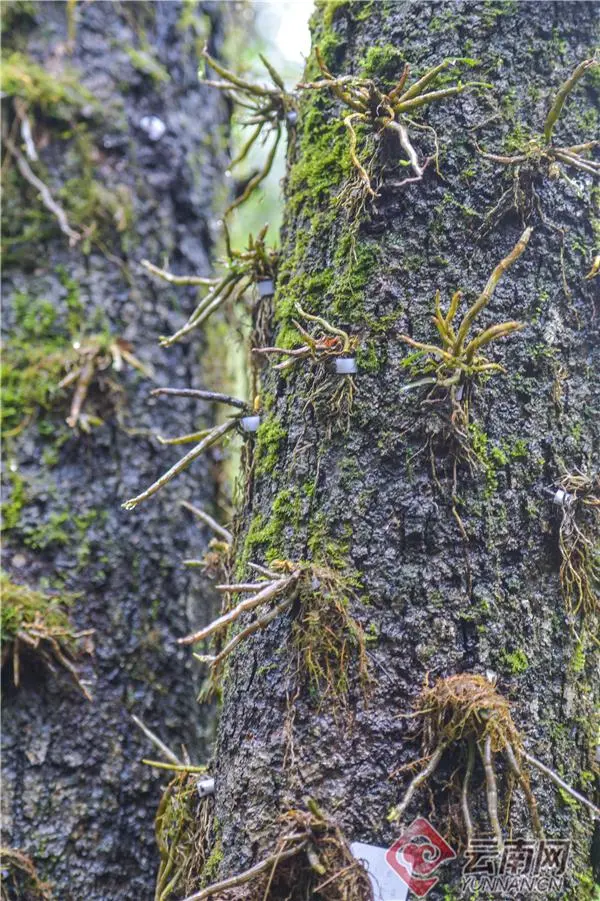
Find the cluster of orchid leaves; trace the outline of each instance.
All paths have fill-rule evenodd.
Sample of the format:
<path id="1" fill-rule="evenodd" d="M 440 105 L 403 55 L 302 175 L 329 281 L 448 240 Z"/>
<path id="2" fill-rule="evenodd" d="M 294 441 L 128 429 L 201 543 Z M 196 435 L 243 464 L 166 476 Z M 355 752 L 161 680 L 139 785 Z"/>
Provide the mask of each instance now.
<path id="1" fill-rule="evenodd" d="M 147 260 L 142 260 L 142 266 L 151 274 L 173 285 L 180 286 L 196 286 L 208 288 L 207 292 L 183 326 L 172 335 L 160 337 L 161 346 L 170 346 L 206 322 L 210 315 L 227 303 L 235 303 L 243 298 L 250 287 L 262 279 L 274 278 L 277 264 L 278 252 L 266 245 L 266 236 L 269 225 L 265 225 L 255 238 L 250 234 L 246 249 L 239 251 L 232 248 L 227 227 L 225 227 L 226 256 L 223 261 L 224 275 L 213 278 L 190 275 L 180 276 L 158 267 Z"/>
<path id="2" fill-rule="evenodd" d="M 551 175 L 561 175 L 565 178 L 564 167 L 572 167 L 596 177 L 600 176 L 600 161 L 588 158 L 588 154 L 600 146 L 600 140 L 592 140 L 568 146 L 557 146 L 553 141 L 553 133 L 567 98 L 580 80 L 590 69 L 600 66 L 600 60 L 594 57 L 582 61 L 558 90 L 545 120 L 542 133 L 531 138 L 524 147 L 522 152 L 512 156 L 500 155 L 486 152 L 478 148 L 484 158 L 506 165 L 520 166 L 526 163 L 544 160 L 549 163 Z"/>
<path id="3" fill-rule="evenodd" d="M 488 326 L 469 339 L 469 332 L 489 303 L 496 287 L 503 275 L 523 253 L 530 239 L 532 229 L 527 227 L 513 249 L 494 269 L 484 289 L 465 314 L 457 328 L 454 324 L 462 296 L 462 291 L 456 291 L 445 314 L 442 310 L 439 291 L 436 295 L 435 312 L 433 318 L 440 340 L 439 345 L 418 341 L 407 335 L 400 335 L 400 339 L 416 349 L 418 356 L 422 361 L 422 370 L 426 377 L 417 384 L 432 384 L 436 387 L 454 390 L 466 380 L 482 374 L 504 371 L 500 364 L 491 361 L 481 352 L 484 347 L 523 328 L 523 324 L 513 320 Z M 433 370 L 433 376 L 427 375 Z"/>
<path id="4" fill-rule="evenodd" d="M 283 361 L 274 365 L 275 370 L 287 370 L 294 366 L 300 361 L 309 360 L 316 362 L 322 362 L 335 357 L 339 357 L 353 352 L 357 347 L 358 339 L 349 335 L 346 331 L 332 325 L 322 317 L 310 314 L 303 309 L 300 304 L 296 303 L 295 308 L 297 312 L 305 321 L 314 323 L 321 328 L 317 333 L 312 334 L 295 318 L 293 322 L 303 343 L 298 346 L 291 348 L 268 347 L 254 348 L 253 352 L 260 355 L 285 357 Z"/>
<path id="5" fill-rule="evenodd" d="M 600 141 L 595 139 L 562 146 L 555 143 L 553 136 L 567 98 L 585 74 L 600 65 L 600 61 L 596 56 L 582 61 L 558 89 L 546 117 L 541 133 L 534 134 L 518 148 L 519 152 L 509 155 L 488 152 L 475 143 L 476 148 L 483 158 L 511 169 L 513 176 L 512 184 L 506 189 L 486 216 L 478 237 L 480 238 L 513 209 L 524 218 L 528 205 L 532 206 L 532 197 L 537 197 L 531 178 L 541 170 L 546 170 L 550 178 L 561 178 L 579 192 L 566 170 L 573 169 L 595 178 L 600 177 L 600 162 L 591 155 L 600 147 Z M 600 270 L 600 257 L 595 257 L 586 279 L 594 278 Z"/>
<path id="6" fill-rule="evenodd" d="M 335 76 L 329 71 L 317 47 L 316 52 L 317 61 L 324 77 L 318 81 L 301 84 L 302 89 L 315 90 L 327 90 L 346 107 L 350 109 L 343 121 L 349 133 L 351 158 L 367 193 L 373 197 L 378 195 L 372 184 L 372 177 L 360 160 L 357 148 L 358 139 L 356 131 L 356 124 L 365 124 L 379 132 L 388 131 L 396 135 L 407 158 L 406 165 L 410 166 L 413 174 L 393 185 L 397 187 L 422 180 L 424 172 L 430 162 L 438 156 L 436 132 L 432 129 L 436 147 L 436 155 L 421 162 L 418 154 L 411 141 L 409 128 L 430 128 L 414 122 L 409 116 L 422 108 L 455 96 L 466 90 L 478 87 L 489 87 L 487 83 L 476 82 L 459 83 L 436 90 L 430 90 L 441 73 L 460 64 L 473 64 L 472 60 L 464 58 L 447 59 L 429 70 L 419 79 L 407 86 L 411 66 L 407 63 L 397 84 L 387 92 L 377 86 L 372 79 L 353 76 Z"/>
<path id="7" fill-rule="evenodd" d="M 205 48 L 203 52 L 204 57 L 217 74 L 221 76 L 221 81 L 205 80 L 205 83 L 226 93 L 237 107 L 245 112 L 246 116 L 241 122 L 243 126 L 252 128 L 250 136 L 230 165 L 230 171 L 246 159 L 253 146 L 260 140 L 264 143 L 271 142 L 263 168 L 249 180 L 243 191 L 226 209 L 225 216 L 246 201 L 252 193 L 267 177 L 271 171 L 281 139 L 284 125 L 288 125 L 293 128 L 298 116 L 297 100 L 296 95 L 286 90 L 283 80 L 276 70 L 261 53 L 260 58 L 270 77 L 273 86 L 261 86 L 242 78 L 225 67 L 212 57 Z"/>

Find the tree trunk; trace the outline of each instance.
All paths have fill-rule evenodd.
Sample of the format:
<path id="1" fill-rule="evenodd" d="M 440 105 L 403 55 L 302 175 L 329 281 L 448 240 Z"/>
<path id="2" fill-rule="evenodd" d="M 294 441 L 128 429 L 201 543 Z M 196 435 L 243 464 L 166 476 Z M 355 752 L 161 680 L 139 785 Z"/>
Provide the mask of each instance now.
<path id="1" fill-rule="evenodd" d="M 172 270 L 210 273 L 212 195 L 226 159 L 220 136 L 228 118 L 223 102 L 198 82 L 199 49 L 206 39 L 216 53 L 222 40 L 222 14 L 217 4 L 44 2 L 6 4 L 3 9 L 5 64 L 3 106 L 7 155 L 3 164 L 5 257 L 3 275 L 6 442 L 5 566 L 14 583 L 77 596 L 71 614 L 76 630 L 93 629 L 93 651 L 79 660 L 79 675 L 93 697 L 89 703 L 59 666 L 54 676 L 36 662 L 36 654 L 21 653 L 19 688 L 14 687 L 11 659 L 3 668 L 3 843 L 30 857 L 59 899 L 147 898 L 152 896 L 158 860 L 152 823 L 166 775 L 140 763 L 161 755 L 131 721 L 135 713 L 179 755 L 184 742 L 193 760 L 204 757 L 212 729 L 210 708 L 199 714 L 197 670 L 175 640 L 211 608 L 202 577 L 183 568 L 181 558 L 195 557 L 211 536 L 178 503 L 182 497 L 210 509 L 218 497 L 209 459 L 135 515 L 120 509 L 121 503 L 171 465 L 180 449 L 160 447 L 155 435 L 174 436 L 212 423 L 210 406 L 192 401 L 148 402 L 149 391 L 158 385 L 188 385 L 210 380 L 210 370 L 198 366 L 198 347 L 159 348 L 158 338 L 179 328 L 196 304 L 196 288 L 173 289 L 150 277 L 139 264 L 144 257 L 160 264 L 167 257 Z M 79 415 L 72 406 L 82 380 L 59 390 L 59 381 L 91 360 L 94 373 Z M 129 352 L 143 364 L 143 373 L 124 358 L 121 372 L 113 365 L 120 352 Z M 30 174 L 44 183 L 56 207 L 48 210 Z M 9 897 L 33 897 L 14 888 L 11 875 L 2 884 Z M 56 205 L 62 208 L 73 241 L 61 230 Z"/>
<path id="2" fill-rule="evenodd" d="M 378 197 L 351 207 L 363 182 L 349 155 L 349 131 L 342 121 L 351 111 L 326 90 L 303 91 L 295 150 L 286 181 L 286 225 L 277 285 L 274 343 L 290 348 L 299 314 L 294 304 L 359 338 L 356 389 L 348 420 L 328 368 L 304 360 L 285 372 L 263 370 L 263 420 L 257 436 L 237 546 L 236 577 L 249 581 L 248 561 L 290 571 L 304 566 L 317 581 L 299 590 L 291 607 L 238 646 L 225 665 L 215 768 L 215 813 L 221 836 L 219 880 L 240 873 L 277 851 L 294 810 L 306 811 L 309 798 L 342 828 L 345 839 L 388 847 L 417 815 L 425 816 L 455 849 L 464 849 L 465 833 L 459 798 L 467 747 L 456 735 L 432 778 L 416 792 L 398 824 L 387 819 L 422 766 L 421 717 L 407 718 L 426 682 L 472 673 L 507 700 L 525 749 L 585 795 L 593 791 L 595 730 L 592 715 L 599 692 L 595 613 L 568 615 L 560 575 L 559 529 L 564 510 L 552 501 L 560 478 L 582 472 L 593 482 L 591 455 L 598 445 L 597 282 L 585 278 L 597 249 L 597 200 L 590 173 L 571 167 L 560 178 L 548 158 L 529 158 L 519 174 L 517 207 L 512 209 L 514 166 L 485 159 L 476 148 L 509 156 L 521 152 L 530 135 L 540 134 L 557 88 L 593 50 L 598 8 L 588 3 L 330 3 L 318 4 L 312 35 L 333 75 L 361 75 L 390 90 L 410 62 L 409 83 L 446 58 L 468 57 L 479 62 L 463 79 L 489 83 L 423 108 L 420 122 L 435 130 L 440 147 L 439 174 L 430 162 L 421 181 L 393 186 L 415 173 L 396 163 L 407 155 L 388 131 L 354 121 L 360 162 L 375 154 L 370 170 Z M 463 380 L 462 389 L 433 387 L 435 356 L 427 374 L 402 335 L 440 345 L 432 319 L 438 289 L 444 313 L 458 288 L 464 293 L 456 328 L 498 264 L 514 249 L 526 225 L 534 228 L 527 247 L 505 275 L 473 329 L 518 319 L 525 329 L 481 349 L 505 370 Z M 591 898 L 593 817 L 537 770 L 527 766 L 545 834 L 573 842 L 565 889 L 557 897 Z M 598 78 L 592 72 L 569 96 L 555 131 L 555 146 L 577 145 L 595 137 Z M 335 879 L 319 893 L 315 887 L 336 873 L 318 874 L 306 863 L 271 881 L 269 898 L 338 897 Z M 483 763 L 477 758 L 468 794 L 476 837 L 490 832 Z M 523 790 L 516 786 L 504 835 L 532 834 L 530 812 Z M 464 857 L 437 870 L 431 898 L 456 897 Z M 508 751 L 495 754 L 501 820 L 508 810 Z M 407 125 L 420 161 L 434 153 L 433 132 Z M 216 897 L 263 897 L 270 868 L 259 885 L 252 880 Z M 360 679 L 358 624 L 364 632 L 370 681 Z M 323 78 L 312 55 L 305 80 Z M 326 579 L 337 579 L 342 588 L 324 590 Z M 506 190 L 503 206 L 485 220 Z M 485 725 L 475 737 L 485 749 Z"/>

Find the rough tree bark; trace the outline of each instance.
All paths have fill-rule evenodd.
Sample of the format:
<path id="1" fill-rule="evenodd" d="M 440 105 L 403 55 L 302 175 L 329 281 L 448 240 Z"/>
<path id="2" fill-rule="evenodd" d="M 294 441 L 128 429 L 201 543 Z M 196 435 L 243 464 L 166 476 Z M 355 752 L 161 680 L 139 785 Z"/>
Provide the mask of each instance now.
<path id="1" fill-rule="evenodd" d="M 21 660 L 20 688 L 14 688 L 10 660 L 3 669 L 3 843 L 30 856 L 59 899 L 151 897 L 157 866 L 153 821 L 165 775 L 141 764 L 141 758 L 161 756 L 131 722 L 134 712 L 179 754 L 184 742 L 193 758 L 203 757 L 212 728 L 210 708 L 201 714 L 196 702 L 198 679 L 175 640 L 206 607 L 202 578 L 181 565 L 211 538 L 178 504 L 183 497 L 210 509 L 217 495 L 209 460 L 134 517 L 119 505 L 174 461 L 179 449 L 160 447 L 155 434 L 178 435 L 212 420 L 209 406 L 190 401 L 148 403 L 149 390 L 156 385 L 210 382 L 210 372 L 199 364 L 198 346 L 160 349 L 157 338 L 178 328 L 195 305 L 196 288 L 173 290 L 146 275 L 139 261 L 169 259 L 172 269 L 210 273 L 212 196 L 225 162 L 223 142 L 228 112 L 218 96 L 198 84 L 199 49 L 206 38 L 216 53 L 222 39 L 222 16 L 218 3 L 5 3 L 3 10 L 5 77 L 3 108 L 6 135 L 65 211 L 71 228 L 82 236 L 73 248 L 8 151 L 4 159 L 4 307 L 5 411 L 7 415 L 4 565 L 15 583 L 80 594 L 71 613 L 76 629 L 94 629 L 94 651 L 80 660 L 81 673 L 94 699 L 89 703 L 60 671 L 52 677 L 26 653 Z M 144 366 L 153 368 L 152 380 L 126 364 L 120 374 L 111 368 L 92 381 L 82 413 L 104 419 L 88 432 L 65 425 L 75 387 L 56 389 L 75 340 L 84 346 L 101 332 L 107 341 L 123 337 Z M 28 158 L 26 141 L 13 125 L 18 102 L 30 125 L 39 160 Z M 9 877 L 2 887 L 12 897 Z"/>
<path id="2" fill-rule="evenodd" d="M 384 86 L 396 83 L 407 60 L 415 77 L 449 57 L 468 57 L 480 61 L 471 77 L 492 85 L 430 106 L 421 120 L 436 130 L 440 146 L 440 174 L 430 164 L 422 181 L 394 189 L 407 170 L 392 164 L 402 153 L 392 139 L 379 148 L 374 171 L 388 160 L 377 198 L 355 232 L 338 195 L 353 173 L 342 106 L 324 91 L 303 95 L 295 152 L 286 183 L 286 225 L 277 286 L 275 340 L 288 347 L 296 303 L 360 338 L 356 393 L 347 431 L 333 404 L 313 404 L 314 370 L 301 364 L 284 374 L 263 371 L 263 421 L 257 437 L 238 538 L 237 577 L 248 580 L 247 562 L 307 561 L 331 568 L 356 585 L 348 609 L 366 631 L 372 682 L 366 696 L 360 688 L 355 657 L 348 665 L 349 697 L 315 696 L 297 649 L 297 630 L 306 628 L 301 600 L 237 648 L 225 669 L 215 765 L 217 819 L 221 835 L 219 878 L 239 873 L 275 851 L 284 812 L 305 807 L 309 797 L 340 824 L 347 838 L 388 846 L 400 830 L 386 818 L 410 782 L 406 766 L 422 757 L 414 721 L 399 716 L 410 711 L 426 679 L 493 670 L 528 750 L 582 792 L 591 793 L 595 737 L 593 713 L 599 687 L 593 620 L 581 644 L 568 622 L 559 576 L 558 530 L 561 514 L 547 491 L 565 472 L 589 471 L 598 439 L 597 282 L 585 279 L 598 235 L 597 200 L 589 174 L 570 169 L 571 184 L 541 165 L 522 209 L 508 210 L 479 238 L 485 217 L 512 183 L 512 170 L 478 155 L 475 139 L 487 150 L 507 153 L 541 128 L 552 96 L 580 61 L 593 54 L 598 7 L 587 3 L 320 3 L 313 21 L 313 37 L 333 75 L 365 74 Z M 454 488 L 452 439 L 439 429 L 449 405 L 422 405 L 424 390 L 402 391 L 416 377 L 404 364 L 411 350 L 399 335 L 436 342 L 431 317 L 438 288 L 444 311 L 457 288 L 464 292 L 463 312 L 480 293 L 493 269 L 515 245 L 526 223 L 534 228 L 528 247 L 501 282 L 481 324 L 520 320 L 525 330 L 491 346 L 490 357 L 506 368 L 472 389 L 470 440 L 477 462 L 471 467 L 459 461 Z M 592 818 L 534 770 L 532 782 L 546 834 L 573 840 L 566 896 L 583 900 L 593 895 Z M 421 813 L 457 846 L 461 835 L 459 799 L 446 786 L 460 760 L 460 748 L 444 759 L 430 786 L 415 795 L 403 823 Z M 597 138 L 598 75 L 582 81 L 569 99 L 556 130 L 565 145 Z M 488 831 L 483 770 L 478 764 L 472 786 L 472 809 L 478 834 Z M 430 898 L 455 897 L 460 878 L 459 864 L 438 871 L 441 881 Z M 515 790 L 509 827 L 517 834 L 530 829 L 525 797 Z M 318 877 L 308 868 L 280 897 L 308 897 Z M 432 133 L 415 129 L 411 136 L 422 157 L 433 151 Z M 506 798 L 506 768 L 499 754 L 501 810 Z M 253 897 L 250 883 L 220 897 Z M 313 55 L 308 70 L 311 80 L 320 76 Z"/>

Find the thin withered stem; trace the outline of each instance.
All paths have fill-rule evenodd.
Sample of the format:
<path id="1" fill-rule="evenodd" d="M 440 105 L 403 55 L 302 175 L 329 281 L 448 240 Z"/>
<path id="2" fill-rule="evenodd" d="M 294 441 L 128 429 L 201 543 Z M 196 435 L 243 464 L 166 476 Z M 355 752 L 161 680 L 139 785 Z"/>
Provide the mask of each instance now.
<path id="1" fill-rule="evenodd" d="M 237 87 L 244 93 L 248 93 L 258 97 L 271 96 L 280 96 L 282 92 L 279 88 L 272 89 L 254 84 L 243 79 L 231 71 L 220 65 L 217 60 L 212 57 L 205 46 L 202 51 L 202 55 L 214 70 L 224 79 Z"/>
<path id="2" fill-rule="evenodd" d="M 171 396 L 178 396 L 212 401 L 236 407 L 242 410 L 249 409 L 248 404 L 244 401 L 238 398 L 216 392 L 209 391 L 201 389 L 181 388 L 171 388 L 166 387 L 153 389 L 150 396 L 160 396 L 164 395 Z"/>
<path id="3" fill-rule="evenodd" d="M 83 406 L 87 397 L 88 391 L 96 372 L 96 367 L 93 359 L 84 363 L 80 370 L 75 391 L 73 395 L 69 416 L 67 417 L 66 421 L 70 428 L 75 428 L 80 417 Z"/>
<path id="4" fill-rule="evenodd" d="M 150 741 L 163 755 L 173 766 L 183 766 L 182 762 L 172 750 L 151 730 L 144 724 L 142 720 L 132 713 L 131 718 L 136 725 Z"/>
<path id="5" fill-rule="evenodd" d="M 192 644 L 204 639 L 227 626 L 239 618 L 243 613 L 263 604 L 283 591 L 297 580 L 301 573 L 297 572 L 288 577 L 279 579 L 277 582 L 269 583 L 258 593 L 241 601 L 236 607 L 219 617 L 207 626 L 195 633 L 178 639 L 178 643 L 184 645 Z"/>
<path id="6" fill-rule="evenodd" d="M 600 818 L 600 808 L 587 798 L 574 789 L 560 777 L 557 773 L 533 756 L 526 752 L 523 753 L 526 760 L 549 778 L 560 788 L 589 810 L 596 818 Z"/>
<path id="7" fill-rule="evenodd" d="M 215 586 L 215 590 L 221 593 L 235 593 L 242 592 L 251 593 L 264 588 L 271 584 L 275 584 L 278 580 L 274 582 L 257 582 L 243 583 L 221 584 Z"/>
<path id="8" fill-rule="evenodd" d="M 154 768 L 168 770 L 177 772 L 196 773 L 200 774 L 207 772 L 207 766 L 184 764 L 164 763 L 164 762 L 147 759 L 142 759 L 142 763 Z"/>
<path id="9" fill-rule="evenodd" d="M 202 299 L 189 317 L 188 322 L 190 324 L 196 323 L 206 311 L 219 298 L 228 298 L 235 289 L 236 285 L 239 280 L 239 276 L 236 272 L 230 271 L 217 281 L 217 282 Z"/>
<path id="10" fill-rule="evenodd" d="M 250 280 L 241 288 L 243 278 L 237 274 L 231 273 L 221 281 L 216 289 L 208 293 L 198 306 L 185 325 L 172 335 L 161 337 L 159 343 L 166 347 L 171 345 L 200 325 L 217 309 L 226 302 L 237 287 L 239 296 L 250 284 Z"/>
<path id="11" fill-rule="evenodd" d="M 217 883 L 187 897 L 182 901 L 202 901 L 214 895 L 236 887 L 250 881 L 271 867 L 276 866 L 281 862 L 294 856 L 301 852 L 306 847 L 307 841 L 302 841 L 293 847 L 286 850 L 280 851 L 266 858 L 249 869 L 241 873 Z"/>
<path id="12" fill-rule="evenodd" d="M 237 425 L 238 418 L 234 418 L 214 428 L 208 435 L 147 489 L 136 497 L 128 500 L 121 505 L 125 510 L 132 510 L 140 503 L 153 495 L 176 476 L 190 465 L 195 459 Z"/>
<path id="13" fill-rule="evenodd" d="M 157 435 L 157 440 L 161 445 L 170 446 L 185 444 L 199 441 L 209 434 L 212 429 L 208 428 L 200 431 L 170 438 L 166 438 L 160 435 Z"/>
<path id="14" fill-rule="evenodd" d="M 282 131 L 279 122 L 276 127 L 276 135 L 271 147 L 265 163 L 262 169 L 252 178 L 248 182 L 243 192 L 226 209 L 224 215 L 227 215 L 246 201 L 252 193 L 270 173 L 281 137 Z"/>
<path id="15" fill-rule="evenodd" d="M 248 567 L 254 571 L 266 576 L 271 579 L 277 580 L 281 578 L 281 573 L 277 573 L 261 565 L 252 562 L 248 562 Z"/>
<path id="16" fill-rule="evenodd" d="M 225 540 L 229 544 L 231 544 L 233 540 L 233 536 L 231 532 L 218 523 L 213 517 L 200 508 L 185 500 L 181 500 L 181 506 L 182 506 L 207 525 L 217 534 Z"/>
<path id="17" fill-rule="evenodd" d="M 194 654 L 193 656 L 201 662 L 208 663 L 214 668 L 218 667 L 226 657 L 230 655 L 237 646 L 249 636 L 258 631 L 265 628 L 270 623 L 289 608 L 293 601 L 293 598 L 288 598 L 262 616 L 255 620 L 243 629 L 215 656 Z"/>
<path id="18" fill-rule="evenodd" d="M 219 280 L 212 278 L 188 275 L 184 276 L 177 276 L 164 269 L 158 267 L 144 258 L 141 262 L 141 266 L 147 270 L 151 274 L 170 284 L 178 286 L 187 286 L 194 285 L 210 287 L 214 286 Z"/>

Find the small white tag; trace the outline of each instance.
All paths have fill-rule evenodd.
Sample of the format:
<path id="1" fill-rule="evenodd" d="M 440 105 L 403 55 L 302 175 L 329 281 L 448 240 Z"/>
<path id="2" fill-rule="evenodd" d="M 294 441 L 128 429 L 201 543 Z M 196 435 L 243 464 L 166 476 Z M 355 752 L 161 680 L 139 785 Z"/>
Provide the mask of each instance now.
<path id="1" fill-rule="evenodd" d="M 386 854 L 389 849 L 359 842 L 355 842 L 350 845 L 350 850 L 354 857 L 362 863 L 369 876 L 372 886 L 375 901 L 404 901 L 408 898 L 409 888 L 392 869 L 386 861 Z"/>

